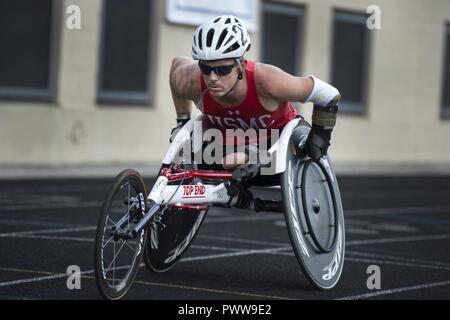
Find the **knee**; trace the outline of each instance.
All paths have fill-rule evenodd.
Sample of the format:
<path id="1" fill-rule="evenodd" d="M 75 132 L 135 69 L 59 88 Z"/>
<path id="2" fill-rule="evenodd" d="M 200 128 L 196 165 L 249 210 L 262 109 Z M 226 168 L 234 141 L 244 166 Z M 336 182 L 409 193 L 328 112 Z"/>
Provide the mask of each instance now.
<path id="1" fill-rule="evenodd" d="M 232 153 L 227 155 L 223 158 L 222 165 L 226 171 L 232 171 L 240 169 L 244 167 L 245 167 L 246 163 L 247 163 L 248 159 L 247 155 L 244 153 Z"/>

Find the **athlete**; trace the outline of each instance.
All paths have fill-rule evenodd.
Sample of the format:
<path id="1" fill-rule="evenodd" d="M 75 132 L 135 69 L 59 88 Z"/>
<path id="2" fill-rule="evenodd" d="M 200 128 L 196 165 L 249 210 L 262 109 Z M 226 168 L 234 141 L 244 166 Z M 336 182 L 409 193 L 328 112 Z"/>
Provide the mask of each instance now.
<path id="1" fill-rule="evenodd" d="M 281 129 L 291 120 L 298 116 L 290 101 L 313 102 L 312 128 L 306 142 L 306 152 L 315 161 L 326 155 L 330 142 L 332 129 L 335 125 L 339 102 L 341 97 L 337 89 L 312 75 L 305 77 L 295 77 L 274 66 L 245 59 L 244 54 L 251 48 L 251 41 L 245 25 L 236 17 L 224 14 L 198 27 L 193 36 L 192 45 L 192 57 L 197 63 L 186 57 L 177 57 L 173 59 L 170 74 L 170 85 L 177 116 L 177 125 L 172 131 L 171 141 L 178 131 L 191 117 L 192 101 L 204 115 L 209 126 L 225 131 L 227 129 Z M 248 159 L 248 154 L 239 151 L 225 155 L 221 164 L 225 170 L 232 171 L 243 167 Z"/>

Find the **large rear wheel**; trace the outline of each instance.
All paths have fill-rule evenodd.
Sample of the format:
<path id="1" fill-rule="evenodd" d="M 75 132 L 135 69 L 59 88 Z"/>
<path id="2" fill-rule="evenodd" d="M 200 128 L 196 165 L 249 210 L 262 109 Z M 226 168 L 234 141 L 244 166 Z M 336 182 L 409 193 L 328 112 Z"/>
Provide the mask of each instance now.
<path id="1" fill-rule="evenodd" d="M 343 268 L 345 247 L 345 228 L 342 204 L 337 180 L 328 156 L 322 158 L 316 163 L 300 152 L 291 139 L 286 157 L 286 169 L 281 178 L 282 194 L 287 228 L 293 249 L 298 261 L 307 277 L 313 285 L 320 289 L 332 289 L 339 280 Z M 295 130 L 301 130 L 305 139 L 310 129 L 309 125 L 303 120 Z"/>

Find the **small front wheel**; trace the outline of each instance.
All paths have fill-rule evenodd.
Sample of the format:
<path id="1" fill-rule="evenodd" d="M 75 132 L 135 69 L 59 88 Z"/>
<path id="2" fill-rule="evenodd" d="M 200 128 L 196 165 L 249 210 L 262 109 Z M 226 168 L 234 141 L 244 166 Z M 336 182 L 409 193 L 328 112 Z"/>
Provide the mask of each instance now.
<path id="1" fill-rule="evenodd" d="M 116 177 L 105 199 L 98 222 L 96 234 L 94 259 L 97 288 L 105 299 L 114 300 L 122 298 L 130 288 L 139 268 L 147 235 L 147 229 L 143 228 L 138 234 L 133 234 L 131 230 L 147 212 L 147 194 L 144 182 L 140 174 L 133 170 L 125 170 Z"/>

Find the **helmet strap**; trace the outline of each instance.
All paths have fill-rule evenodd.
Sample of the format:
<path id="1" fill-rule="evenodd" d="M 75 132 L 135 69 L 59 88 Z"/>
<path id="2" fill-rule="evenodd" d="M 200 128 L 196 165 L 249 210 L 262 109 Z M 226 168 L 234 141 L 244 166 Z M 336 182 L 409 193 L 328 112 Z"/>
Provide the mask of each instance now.
<path id="1" fill-rule="evenodd" d="M 234 90 L 237 85 L 239 81 L 243 79 L 243 68 L 240 59 L 235 59 L 236 62 L 239 70 L 239 73 L 237 78 L 234 84 L 233 85 L 223 96 L 225 96 L 227 95 Z"/>
<path id="2" fill-rule="evenodd" d="M 238 79 L 241 80 L 243 79 L 243 75 L 244 71 L 241 63 L 241 59 L 235 59 L 236 62 L 238 66 L 239 72 Z"/>

